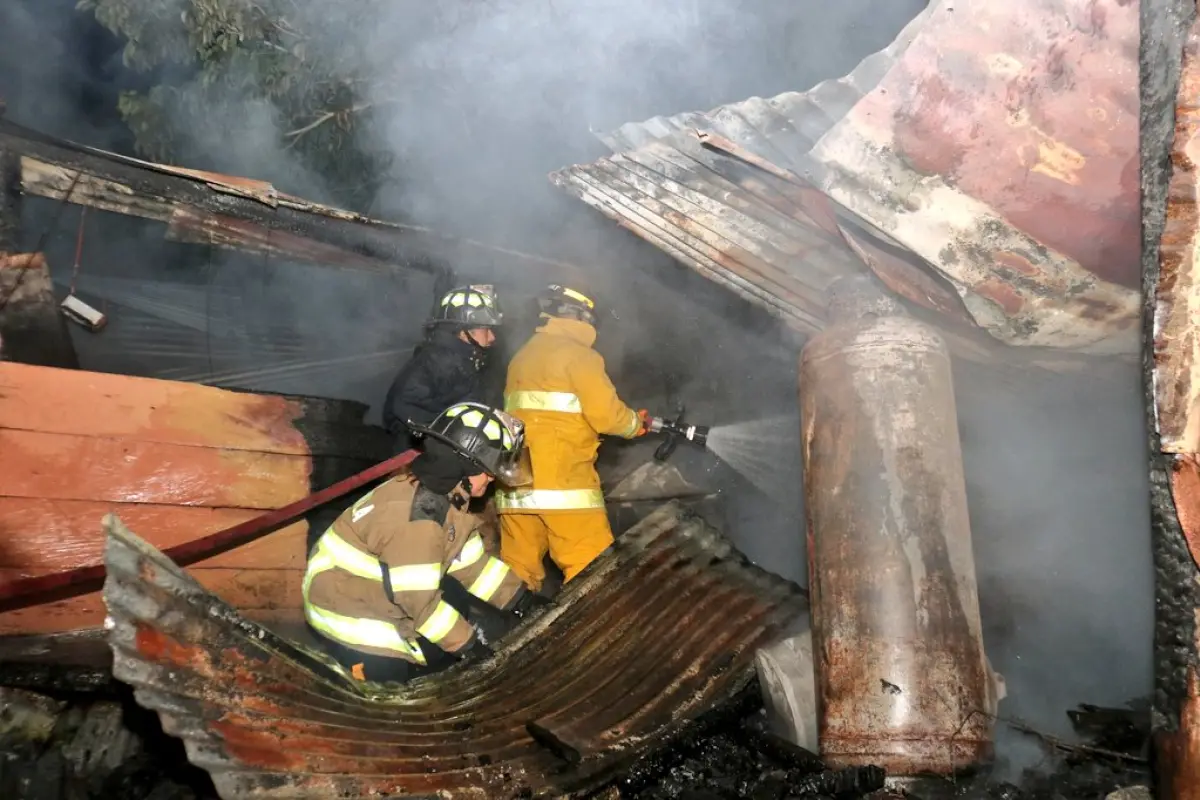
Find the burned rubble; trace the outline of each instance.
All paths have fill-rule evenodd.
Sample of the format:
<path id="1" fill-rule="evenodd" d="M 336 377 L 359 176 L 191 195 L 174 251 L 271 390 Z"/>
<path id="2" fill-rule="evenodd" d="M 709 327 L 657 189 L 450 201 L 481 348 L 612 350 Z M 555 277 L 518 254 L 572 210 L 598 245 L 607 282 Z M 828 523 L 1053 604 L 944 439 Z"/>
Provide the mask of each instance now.
<path id="1" fill-rule="evenodd" d="M 1148 800 L 1150 775 L 1144 754 L 1148 745 L 1149 717 L 1145 710 L 1105 709 L 1084 705 L 1068 713 L 1077 731 L 1088 739 L 1086 744 L 1069 744 L 1026 728 L 1020 732 L 1036 738 L 1046 748 L 1046 761 L 1010 780 L 995 766 L 948 778 L 887 779 L 884 770 L 872 766 L 829 770 L 819 757 L 771 733 L 764 717 L 758 685 L 753 683 L 740 697 L 700 721 L 675 743 L 642 759 L 597 798 L 636 800 L 731 800 L 736 797 L 757 800 L 791 800 L 795 798 L 871 798 L 875 800 L 949 800 L 956 797 L 995 800 Z"/>
<path id="2" fill-rule="evenodd" d="M 884 770 L 873 766 L 829 770 L 817 756 L 773 734 L 764 718 L 759 687 L 754 681 L 734 699 L 697 720 L 667 746 L 650 753 L 599 790 L 584 795 L 592 800 L 795 800 L 799 799 L 944 800 L 973 797 L 982 800 L 1149 800 L 1149 770 L 1145 757 L 1149 720 L 1144 710 L 1102 709 L 1085 705 L 1068 712 L 1077 731 L 1087 736 L 1086 744 L 1070 744 L 1032 732 L 1046 748 L 1046 762 L 1016 778 L 1003 779 L 987 768 L 956 778 L 887 780 Z M 217 796 L 205 772 L 188 764 L 180 740 L 163 733 L 156 717 L 134 703 L 131 692 L 115 684 L 102 691 L 44 693 L 0 687 L 0 794 L 23 798 L 166 800 L 215 800 Z"/>
<path id="3" fill-rule="evenodd" d="M 7 797 L 82 800 L 105 798 L 129 798 L 133 800 L 199 800 L 216 797 L 205 773 L 187 764 L 181 742 L 163 733 L 154 715 L 139 708 L 133 701 L 131 692 L 61 694 L 56 696 L 0 686 L 0 793 Z"/>

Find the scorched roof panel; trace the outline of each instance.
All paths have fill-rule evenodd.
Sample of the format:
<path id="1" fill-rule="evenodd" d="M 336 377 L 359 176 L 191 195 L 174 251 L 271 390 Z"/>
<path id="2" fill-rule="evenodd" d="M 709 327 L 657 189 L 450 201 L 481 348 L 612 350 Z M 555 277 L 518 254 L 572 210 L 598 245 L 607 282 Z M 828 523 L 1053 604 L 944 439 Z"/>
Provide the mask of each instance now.
<path id="1" fill-rule="evenodd" d="M 772 640 L 807 605 L 801 589 L 750 564 L 710 526 L 672 502 L 649 516 L 566 588 L 556 604 L 512 633 L 493 659 L 481 665 L 459 667 L 394 689 L 353 681 L 329 661 L 239 618 L 235 612 L 111 517 L 108 521 L 106 601 L 109 609 L 115 676 L 134 686 L 139 703 L 158 712 L 166 731 L 185 740 L 190 761 L 207 770 L 224 798 L 414 796 L 497 798 L 556 795 L 590 788 L 744 686 L 752 676 L 754 650 Z"/>
<path id="2" fill-rule="evenodd" d="M 1137 7 L 1126 0 L 1021 0 L 1006 4 L 959 0 L 932 2 L 887 49 L 868 58 L 846 78 L 821 84 L 809 92 L 746 100 L 713 110 L 629 124 L 601 138 L 617 153 L 593 164 L 569 167 L 551 175 L 555 183 L 702 273 L 807 333 L 823 326 L 820 296 L 833 276 L 868 269 L 904 299 L 941 315 L 946 325 L 980 329 L 1008 345 L 1051 347 L 1096 354 L 1137 352 Z"/>

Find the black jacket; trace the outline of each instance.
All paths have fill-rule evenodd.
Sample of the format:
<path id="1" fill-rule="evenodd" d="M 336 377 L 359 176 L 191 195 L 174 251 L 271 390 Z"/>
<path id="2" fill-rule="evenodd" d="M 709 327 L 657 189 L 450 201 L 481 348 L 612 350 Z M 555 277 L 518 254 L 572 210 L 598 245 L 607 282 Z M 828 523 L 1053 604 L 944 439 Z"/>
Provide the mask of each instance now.
<path id="1" fill-rule="evenodd" d="M 457 402 L 474 401 L 498 408 L 503 408 L 503 387 L 498 377 L 501 371 L 491 358 L 484 367 L 477 347 L 458 338 L 455 330 L 439 326 L 414 352 L 409 361 L 396 376 L 387 394 L 383 409 L 383 422 L 386 429 L 398 438 L 397 447 L 402 450 L 412 446 L 411 435 L 404 421 L 410 419 L 421 424 L 430 424 L 439 413 Z"/>

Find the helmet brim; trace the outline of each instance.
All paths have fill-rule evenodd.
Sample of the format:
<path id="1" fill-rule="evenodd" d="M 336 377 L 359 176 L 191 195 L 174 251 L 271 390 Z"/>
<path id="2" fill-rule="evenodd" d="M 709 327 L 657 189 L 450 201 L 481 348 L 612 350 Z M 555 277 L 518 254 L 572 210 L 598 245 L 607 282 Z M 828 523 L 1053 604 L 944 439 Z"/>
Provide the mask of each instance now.
<path id="1" fill-rule="evenodd" d="M 410 422 L 408 424 L 410 431 L 420 437 L 428 437 L 447 446 L 457 455 L 476 467 L 480 472 L 488 475 L 509 487 L 516 488 L 532 484 L 533 478 L 531 462 L 528 448 L 521 446 L 514 460 L 503 462 L 495 469 L 489 467 L 477 458 L 464 450 L 453 440 L 425 426 Z"/>
<path id="2" fill-rule="evenodd" d="M 409 422 L 408 426 L 411 432 L 419 437 L 429 437 L 447 446 L 458 456 L 468 461 L 482 472 L 494 476 L 493 471 L 485 465 L 477 458 L 464 450 L 454 441 L 448 437 L 432 430 L 428 427 Z"/>

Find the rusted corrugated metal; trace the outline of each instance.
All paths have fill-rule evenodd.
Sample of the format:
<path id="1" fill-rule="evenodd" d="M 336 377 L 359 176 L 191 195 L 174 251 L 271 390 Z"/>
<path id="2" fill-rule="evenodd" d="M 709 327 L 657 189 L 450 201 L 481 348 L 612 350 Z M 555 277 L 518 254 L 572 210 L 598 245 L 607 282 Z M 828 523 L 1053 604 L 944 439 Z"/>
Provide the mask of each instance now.
<path id="1" fill-rule="evenodd" d="M 709 278 L 762 307 L 800 331 L 808 333 L 821 329 L 824 291 L 831 282 L 860 268 L 842 241 L 826 198 L 781 169 L 782 177 L 703 142 L 691 130 L 590 164 L 574 166 L 552 174 L 551 181 Z M 777 135 L 772 151 L 786 148 L 785 135 Z"/>
<path id="2" fill-rule="evenodd" d="M 612 132 L 599 134 L 598 138 L 615 153 L 624 153 L 660 140 L 677 147 L 696 130 L 716 133 L 782 166 L 800 170 L 804 168 L 803 158 L 818 140 L 868 92 L 874 89 L 921 29 L 934 3 L 928 6 L 902 29 L 894 41 L 885 48 L 867 57 L 846 76 L 822 82 L 805 92 L 788 92 L 769 98 L 754 97 L 715 108 L 708 112 L 687 112 L 669 117 L 658 116 L 639 122 L 626 123 Z"/>
<path id="3" fill-rule="evenodd" d="M 888 285 L 908 300 L 970 325 L 970 318 L 955 292 L 930 269 L 881 232 L 846 214 L 801 176 L 809 172 L 807 154 L 824 133 L 876 85 L 920 29 L 928 9 L 914 19 L 887 48 L 867 58 L 846 77 L 821 83 L 808 92 L 790 92 L 769 99 L 753 98 L 702 113 L 690 113 L 627 124 L 600 138 L 618 154 L 592 165 L 571 167 L 553 174 L 552 180 L 618 222 L 708 276 L 807 334 L 823 328 L 823 292 L 836 278 L 870 268 Z M 620 173 L 640 168 L 643 191 L 628 192 Z M 660 197 L 683 194 L 672 203 L 660 203 Z M 762 238 L 760 246 L 744 244 Z"/>
<path id="4" fill-rule="evenodd" d="M 139 703 L 158 712 L 166 731 L 185 740 L 191 762 L 209 771 L 223 798 L 414 796 L 497 798 L 556 796 L 593 787 L 629 761 L 679 731 L 686 722 L 732 695 L 750 679 L 755 649 L 773 639 L 806 605 L 801 589 L 750 564 L 713 529 L 672 502 L 648 517 L 567 587 L 554 606 L 513 633 L 488 663 L 448 671 L 392 690 L 356 682 L 329 661 L 238 618 L 234 612 L 110 516 L 105 597 L 109 609 L 115 676 L 134 686 Z M 554 749 L 537 743 L 528 731 L 532 723 L 549 733 Z"/>
<path id="5" fill-rule="evenodd" d="M 993 335 L 1009 344 L 1063 347 L 1098 353 L 1136 353 L 1139 269 L 1137 5 L 1126 0 L 1069 0 L 999 3 L 982 0 L 939 2 L 921 32 L 881 83 L 824 136 L 810 154 L 818 169 L 818 182 L 831 198 L 882 230 L 934 266 L 958 288 L 975 320 Z"/>
<path id="6" fill-rule="evenodd" d="M 286 194 L 267 182 L 150 162 L 50 137 L 0 117 L 0 156 L 20 172 L 19 187 L 24 193 L 169 224 L 172 238 L 287 256 L 292 259 L 366 270 L 392 270 L 400 266 L 426 271 L 434 269 L 429 259 L 440 258 L 449 261 L 486 258 L 490 264 L 587 272 L 587 267 L 475 240 L 442 234 L 426 227 L 385 221 Z"/>
<path id="7" fill-rule="evenodd" d="M 1004 343 L 1100 353 L 1136 352 L 1137 128 L 1136 6 L 1125 0 L 1070 0 L 1000 4 L 934 1 L 888 49 L 867 59 L 849 78 L 767 100 L 756 98 L 709 112 L 624 126 L 603 139 L 620 152 L 599 162 L 558 171 L 551 180 L 679 259 L 805 331 L 821 327 L 821 308 L 813 299 L 836 275 L 869 269 L 896 293 L 955 322 L 968 320 Z M 701 144 L 696 133 L 717 135 L 777 168 L 779 175 Z"/>

